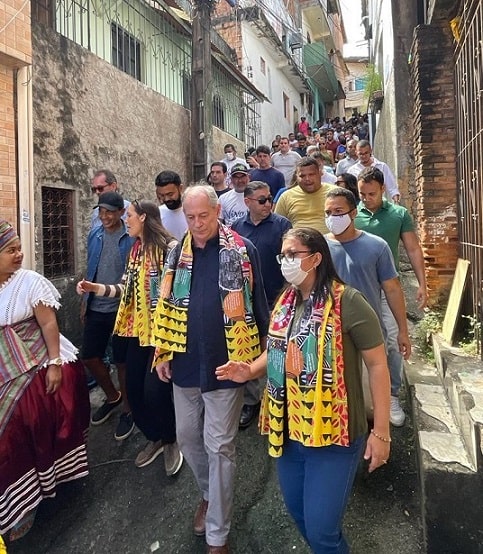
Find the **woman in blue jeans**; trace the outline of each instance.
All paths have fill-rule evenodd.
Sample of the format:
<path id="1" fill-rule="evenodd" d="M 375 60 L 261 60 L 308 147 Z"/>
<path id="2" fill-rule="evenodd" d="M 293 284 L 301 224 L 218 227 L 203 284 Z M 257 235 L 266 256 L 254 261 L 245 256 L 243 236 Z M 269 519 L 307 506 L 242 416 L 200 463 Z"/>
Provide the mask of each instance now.
<path id="1" fill-rule="evenodd" d="M 218 378 L 244 382 L 267 373 L 267 384 L 260 420 L 261 432 L 268 435 L 270 455 L 276 458 L 280 485 L 286 506 L 312 551 L 317 554 L 348 553 L 349 548 L 342 532 L 342 522 L 361 454 L 368 460 L 370 472 L 388 461 L 390 449 L 389 420 L 390 382 L 382 334 L 377 316 L 361 294 L 342 282 L 335 271 L 327 244 L 322 234 L 311 228 L 291 229 L 285 236 L 279 260 L 288 285 L 279 297 L 272 313 L 266 351 L 253 363 L 230 362 L 216 369 Z M 374 426 L 368 437 L 362 386 L 362 358 L 368 368 L 374 407 Z"/>

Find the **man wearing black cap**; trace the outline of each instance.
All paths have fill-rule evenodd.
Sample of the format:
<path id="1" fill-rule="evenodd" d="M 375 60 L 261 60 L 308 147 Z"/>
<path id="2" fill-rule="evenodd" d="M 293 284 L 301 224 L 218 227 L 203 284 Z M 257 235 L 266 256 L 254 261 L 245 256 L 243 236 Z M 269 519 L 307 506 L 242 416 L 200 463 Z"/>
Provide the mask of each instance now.
<path id="1" fill-rule="evenodd" d="M 233 189 L 219 198 L 219 203 L 221 207 L 220 216 L 221 220 L 227 225 L 230 226 L 236 220 L 246 214 L 248 210 L 244 198 L 244 192 L 249 180 L 248 168 L 243 164 L 235 164 L 231 170 L 230 176 Z"/>
<path id="2" fill-rule="evenodd" d="M 101 195 L 108 192 L 118 192 L 118 186 L 116 177 L 110 170 L 104 169 L 100 169 L 94 174 L 91 185 L 91 191 L 99 197 Z M 91 230 L 102 225 L 99 216 L 99 209 L 95 206 L 91 218 Z M 125 211 L 122 218 L 125 222 L 127 209 L 130 205 L 130 201 L 123 199 Z"/>
<path id="3" fill-rule="evenodd" d="M 113 355 L 118 371 L 120 390 L 119 392 L 110 378 L 110 370 L 103 361 L 106 348 L 114 326 L 119 302 L 119 298 L 107 298 L 90 294 L 83 297 L 81 309 L 84 325 L 82 360 L 103 390 L 106 396 L 105 403 L 92 414 L 91 421 L 92 425 L 100 425 L 110 417 L 116 407 L 122 404 L 122 413 L 114 436 L 116 440 L 123 440 L 130 435 L 134 427 L 125 389 L 125 369 L 122 338 L 114 336 L 112 340 Z M 86 279 L 93 282 L 121 283 L 128 254 L 134 241 L 128 234 L 122 218 L 125 211 L 123 197 L 116 192 L 107 192 L 100 195 L 97 207 L 101 226 L 92 229 L 88 236 L 87 251 L 87 266 Z"/>

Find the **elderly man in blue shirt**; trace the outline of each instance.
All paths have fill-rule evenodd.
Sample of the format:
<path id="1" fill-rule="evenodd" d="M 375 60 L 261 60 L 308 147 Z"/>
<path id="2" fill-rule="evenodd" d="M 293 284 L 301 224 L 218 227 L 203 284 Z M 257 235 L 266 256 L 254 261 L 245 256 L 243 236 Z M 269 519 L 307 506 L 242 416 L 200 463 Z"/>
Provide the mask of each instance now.
<path id="1" fill-rule="evenodd" d="M 195 185 L 187 189 L 183 197 L 183 207 L 189 229 L 182 241 L 169 252 L 160 287 L 160 297 L 154 318 L 154 343 L 156 347 L 157 362 L 156 369 L 161 379 L 172 379 L 176 417 L 177 440 L 187 462 L 193 472 L 202 496 L 194 517 L 193 530 L 196 535 L 205 537 L 209 554 L 227 554 L 233 504 L 235 464 L 235 441 L 243 400 L 243 387 L 233 382 L 219 381 L 215 373 L 216 367 L 232 359 L 253 361 L 265 346 L 269 317 L 258 253 L 252 243 L 218 221 L 220 209 L 216 193 L 212 187 L 205 185 Z"/>

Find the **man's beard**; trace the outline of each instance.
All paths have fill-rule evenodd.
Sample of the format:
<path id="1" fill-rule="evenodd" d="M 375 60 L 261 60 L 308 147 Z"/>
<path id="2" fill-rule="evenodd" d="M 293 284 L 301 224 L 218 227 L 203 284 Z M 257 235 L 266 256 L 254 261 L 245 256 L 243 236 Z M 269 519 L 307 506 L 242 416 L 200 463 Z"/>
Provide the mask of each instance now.
<path id="1" fill-rule="evenodd" d="M 164 202 L 166 206 L 169 210 L 175 210 L 181 207 L 182 201 L 181 203 L 181 198 L 176 199 L 178 200 L 168 200 Z"/>

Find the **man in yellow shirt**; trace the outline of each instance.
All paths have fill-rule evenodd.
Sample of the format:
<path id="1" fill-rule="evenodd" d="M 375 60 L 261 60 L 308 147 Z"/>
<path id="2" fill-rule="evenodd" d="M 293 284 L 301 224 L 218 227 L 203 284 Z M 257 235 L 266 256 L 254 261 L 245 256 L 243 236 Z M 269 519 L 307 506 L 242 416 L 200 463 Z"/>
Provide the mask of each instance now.
<path id="1" fill-rule="evenodd" d="M 325 202 L 328 191 L 334 186 L 326 183 L 321 183 L 321 175 L 318 161 L 312 158 L 305 158 L 297 164 L 297 172 L 299 185 L 288 190 L 281 195 L 276 205 L 275 212 L 276 213 L 289 219 L 294 228 L 303 227 L 311 227 L 325 234 L 329 232 L 325 224 Z"/>

